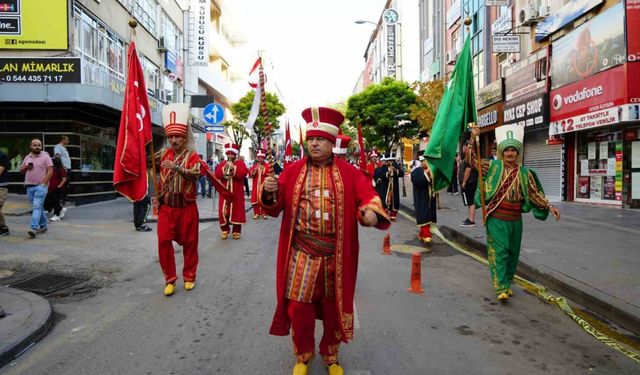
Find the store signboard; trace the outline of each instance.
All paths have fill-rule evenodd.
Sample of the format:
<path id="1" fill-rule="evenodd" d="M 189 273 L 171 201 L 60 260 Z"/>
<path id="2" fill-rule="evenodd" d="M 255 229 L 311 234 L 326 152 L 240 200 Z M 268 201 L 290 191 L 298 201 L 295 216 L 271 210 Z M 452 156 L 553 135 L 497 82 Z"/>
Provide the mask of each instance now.
<path id="1" fill-rule="evenodd" d="M 396 65 L 396 28 L 395 24 L 387 24 L 387 44 L 386 48 L 387 66 L 387 76 L 394 78 L 396 77 L 397 66 Z"/>
<path id="2" fill-rule="evenodd" d="M 585 79 L 551 91 L 551 121 L 549 134 L 553 135 L 613 124 L 622 121 L 626 105 L 627 98 L 625 66 L 623 65 L 608 70 Z"/>
<path id="3" fill-rule="evenodd" d="M 476 108 L 480 109 L 488 106 L 494 103 L 501 102 L 503 90 L 502 89 L 502 79 L 499 79 L 484 86 L 484 87 L 477 91 L 476 96 Z"/>
<path id="4" fill-rule="evenodd" d="M 492 35 L 492 53 L 520 53 L 521 49 L 520 40 L 520 35 Z"/>
<path id="5" fill-rule="evenodd" d="M 23 83 L 81 83 L 81 58 L 0 58 L 0 82 Z"/>
<path id="6" fill-rule="evenodd" d="M 503 13 L 497 20 L 492 23 L 491 28 L 491 33 L 494 35 L 499 33 L 503 33 L 511 29 L 512 19 L 512 9 L 508 8 L 507 12 Z"/>
<path id="7" fill-rule="evenodd" d="M 189 38 L 189 46 L 188 50 L 189 54 L 189 58 L 188 62 L 190 66 L 200 66 L 207 67 L 209 64 L 209 28 L 211 27 L 210 16 L 210 0 L 191 0 L 190 7 L 190 25 L 194 25 L 195 29 L 195 33 L 190 33 Z"/>
<path id="8" fill-rule="evenodd" d="M 483 128 L 491 126 L 499 126 L 503 124 L 503 108 L 502 103 L 497 103 L 485 108 L 478 111 L 477 119 L 477 123 L 479 128 Z"/>
<path id="9" fill-rule="evenodd" d="M 461 18 L 461 5 L 460 0 L 454 0 L 446 14 L 447 22 L 447 28 L 451 28 L 455 23 L 455 22 Z"/>
<path id="10" fill-rule="evenodd" d="M 581 80 L 612 67 L 622 64 L 626 61 L 624 23 L 624 11 L 623 4 L 621 3 L 608 9 L 591 20 L 583 24 L 563 37 L 553 42 L 552 48 L 553 52 L 550 76 L 552 90 L 570 83 Z"/>
<path id="11" fill-rule="evenodd" d="M 627 43 L 627 61 L 632 62 L 640 62 L 640 27 L 637 25 L 640 25 L 640 0 L 625 0 L 626 7 Z"/>
<path id="12" fill-rule="evenodd" d="M 0 4 L 0 50 L 68 50 L 68 0 L 2 0 Z"/>
<path id="13" fill-rule="evenodd" d="M 547 93 L 542 94 L 519 101 L 506 103 L 504 107 L 504 114 L 503 125 L 512 125 L 516 124 L 526 127 L 531 127 L 531 129 L 536 129 L 548 126 L 549 114 L 549 98 Z"/>
<path id="14" fill-rule="evenodd" d="M 561 29 L 566 25 L 603 2 L 605 0 L 571 0 L 558 10 L 554 12 L 536 25 L 535 35 L 536 41 L 539 42 L 545 39 L 555 32 Z"/>
<path id="15" fill-rule="evenodd" d="M 547 92 L 547 49 L 543 48 L 537 52 L 533 53 L 529 57 L 507 67 L 505 71 L 505 98 L 506 102 L 517 100 L 519 101 Z"/>
<path id="16" fill-rule="evenodd" d="M 485 0 L 485 6 L 489 7 L 496 6 L 509 6 L 510 4 L 510 0 Z"/>

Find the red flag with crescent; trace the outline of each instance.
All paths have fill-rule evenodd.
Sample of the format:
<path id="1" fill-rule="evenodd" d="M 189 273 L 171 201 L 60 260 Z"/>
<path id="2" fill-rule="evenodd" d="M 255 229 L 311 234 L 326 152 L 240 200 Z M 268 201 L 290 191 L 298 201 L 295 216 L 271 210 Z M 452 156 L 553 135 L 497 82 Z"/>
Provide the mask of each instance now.
<path id="1" fill-rule="evenodd" d="M 360 152 L 360 169 L 364 171 L 366 171 L 366 158 L 363 139 L 361 126 L 360 122 L 358 122 L 357 133 L 358 137 L 358 141 Z"/>
<path id="2" fill-rule="evenodd" d="M 146 163 L 146 152 L 145 147 L 152 139 L 150 112 L 143 71 L 137 53 L 133 40 L 128 48 L 128 70 L 126 88 L 116 147 L 116 158 L 114 166 L 113 183 L 115 190 L 132 201 L 140 201 L 146 197 L 148 190 L 148 185 Z"/>
<path id="3" fill-rule="evenodd" d="M 285 125 L 285 164 L 286 164 L 292 161 L 293 157 L 292 142 L 291 143 L 290 127 L 288 119 L 287 118 Z"/>

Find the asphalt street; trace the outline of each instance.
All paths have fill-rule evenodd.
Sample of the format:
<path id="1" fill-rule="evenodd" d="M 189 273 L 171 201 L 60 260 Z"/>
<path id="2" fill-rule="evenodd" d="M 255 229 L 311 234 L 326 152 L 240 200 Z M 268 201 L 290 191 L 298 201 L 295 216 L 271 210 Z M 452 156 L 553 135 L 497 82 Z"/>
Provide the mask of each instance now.
<path id="1" fill-rule="evenodd" d="M 0 369 L 3 374 L 290 374 L 294 361 L 289 337 L 270 337 L 268 330 L 275 304 L 275 256 L 279 219 L 248 221 L 240 241 L 219 240 L 217 222 L 200 224 L 200 259 L 196 290 L 185 292 L 179 280 L 177 293 L 169 299 L 162 294 L 163 282 L 156 255 L 155 232 L 137 233 L 130 222 L 130 207 L 119 201 L 99 204 L 93 215 L 70 212 L 69 218 L 60 223 L 52 223 L 47 234 L 30 241 L 17 236 L 10 239 L 11 249 L 1 249 L 0 268 L 14 266 L 86 273 L 96 280 L 97 291 L 83 296 L 50 299 L 58 320 L 49 335 L 16 360 Z M 489 284 L 489 273 L 485 266 L 443 244 L 433 244 L 433 251 L 422 258 L 423 295 L 408 294 L 411 259 L 401 254 L 381 255 L 384 232 L 368 228 L 360 228 L 360 264 L 356 297 L 356 336 L 353 342 L 342 346 L 340 359 L 348 374 L 638 374 L 640 366 L 592 338 L 556 307 L 549 305 L 517 286 L 509 305 L 499 305 Z M 390 231 L 392 244 L 417 245 L 415 225 L 401 215 Z M 316 357 L 310 374 L 324 374 L 320 359 Z M 182 265 L 181 252 L 177 250 L 178 267 Z M 13 217 L 15 224 L 24 217 Z"/>

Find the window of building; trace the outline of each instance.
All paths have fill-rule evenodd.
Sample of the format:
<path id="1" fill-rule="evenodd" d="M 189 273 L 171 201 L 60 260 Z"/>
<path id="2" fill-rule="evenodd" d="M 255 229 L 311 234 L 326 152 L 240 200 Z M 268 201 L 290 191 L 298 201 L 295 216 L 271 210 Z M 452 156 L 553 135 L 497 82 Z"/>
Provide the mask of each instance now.
<path id="1" fill-rule="evenodd" d="M 484 72 L 485 68 L 484 59 L 484 52 L 481 52 L 474 56 L 473 61 L 474 79 L 474 83 L 476 92 L 481 88 L 485 86 L 485 81 Z"/>
<path id="2" fill-rule="evenodd" d="M 140 60 L 145 78 L 145 83 L 147 90 L 149 96 L 163 100 L 164 95 L 160 91 L 160 68 L 154 64 L 149 59 L 144 56 L 140 56 Z"/>
<path id="3" fill-rule="evenodd" d="M 135 0 L 133 11 L 134 17 L 149 31 L 153 34 L 157 34 L 157 29 L 156 24 L 157 24 L 159 4 L 156 0 Z"/>
<path id="4" fill-rule="evenodd" d="M 175 53 L 181 55 L 182 47 L 183 49 L 182 33 L 177 26 L 163 10 L 161 17 L 161 21 L 162 35 L 164 38 L 166 48 Z"/>

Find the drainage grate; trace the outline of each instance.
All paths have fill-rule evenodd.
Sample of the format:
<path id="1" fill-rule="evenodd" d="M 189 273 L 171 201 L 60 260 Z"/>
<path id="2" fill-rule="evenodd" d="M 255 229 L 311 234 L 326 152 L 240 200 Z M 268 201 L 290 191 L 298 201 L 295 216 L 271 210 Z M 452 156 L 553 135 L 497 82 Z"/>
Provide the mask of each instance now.
<path id="1" fill-rule="evenodd" d="M 80 278 L 59 274 L 45 273 L 41 273 L 8 285 L 11 287 L 17 289 L 31 292 L 42 295 L 47 295 L 59 290 L 67 288 L 87 280 L 86 278 Z"/>

